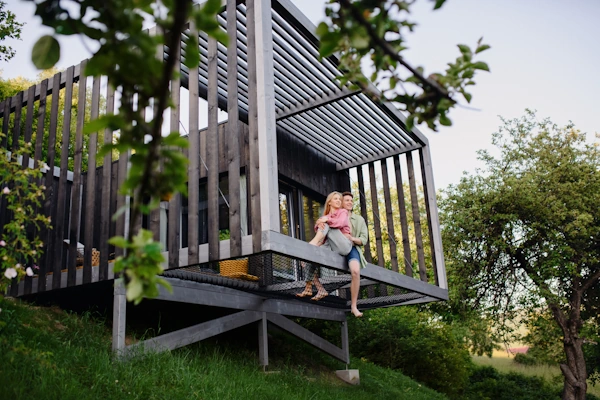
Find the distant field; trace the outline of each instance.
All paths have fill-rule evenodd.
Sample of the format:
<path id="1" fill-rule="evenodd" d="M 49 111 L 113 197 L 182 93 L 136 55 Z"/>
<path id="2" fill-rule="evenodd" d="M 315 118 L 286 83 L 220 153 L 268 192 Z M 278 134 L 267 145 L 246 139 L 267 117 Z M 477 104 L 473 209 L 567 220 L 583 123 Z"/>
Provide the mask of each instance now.
<path id="1" fill-rule="evenodd" d="M 562 375 L 558 366 L 525 366 L 514 363 L 512 355 L 511 357 L 507 356 L 506 352 L 495 352 L 492 358 L 485 356 L 473 356 L 474 362 L 479 365 L 491 366 L 504 373 L 515 372 L 530 376 L 539 376 L 544 378 L 549 382 L 553 382 L 558 386 L 562 386 Z M 600 383 L 595 386 L 596 387 L 589 385 L 587 392 L 600 397 Z"/>

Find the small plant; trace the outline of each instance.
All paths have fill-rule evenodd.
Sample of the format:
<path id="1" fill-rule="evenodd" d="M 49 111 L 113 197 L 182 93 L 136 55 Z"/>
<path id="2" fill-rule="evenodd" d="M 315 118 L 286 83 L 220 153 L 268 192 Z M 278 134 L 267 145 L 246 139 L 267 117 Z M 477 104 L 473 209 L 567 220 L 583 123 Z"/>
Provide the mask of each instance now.
<path id="1" fill-rule="evenodd" d="M 30 232 L 39 232 L 42 227 L 50 228 L 50 218 L 40 214 L 38 210 L 44 197 L 45 186 L 39 183 L 42 175 L 42 165 L 34 168 L 23 167 L 21 163 L 24 157 L 29 157 L 31 152 L 31 143 L 25 143 L 21 142 L 18 151 L 0 153 L 0 198 L 6 206 L 6 212 L 9 216 L 9 220 L 4 224 L 0 238 L 0 297 L 5 292 L 13 278 L 19 280 L 25 276 L 33 276 L 38 266 L 35 264 L 42 254 L 43 243 L 37 235 Z M 4 136 L 1 132 L 0 139 Z"/>

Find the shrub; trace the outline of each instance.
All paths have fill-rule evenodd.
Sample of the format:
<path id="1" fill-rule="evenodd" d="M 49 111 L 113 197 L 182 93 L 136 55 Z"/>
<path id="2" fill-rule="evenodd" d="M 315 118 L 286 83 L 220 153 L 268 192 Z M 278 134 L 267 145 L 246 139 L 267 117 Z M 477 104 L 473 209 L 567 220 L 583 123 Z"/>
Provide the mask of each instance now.
<path id="1" fill-rule="evenodd" d="M 516 354 L 513 360 L 515 363 L 523 365 L 530 366 L 538 365 L 539 361 L 533 356 L 529 354 L 519 353 L 517 354 Z"/>
<path id="2" fill-rule="evenodd" d="M 365 358 L 379 365 L 398 370 L 429 387 L 458 399 L 466 387 L 472 363 L 468 350 L 454 336 L 449 326 L 436 321 L 431 314 L 407 307 L 395 307 L 373 310 L 365 313 L 363 318 L 351 320 L 349 325 L 351 350 L 352 354 Z"/>
<path id="3" fill-rule="evenodd" d="M 540 377 L 531 377 L 516 373 L 502 374 L 492 367 L 486 366 L 484 367 L 476 367 L 471 374 L 469 381 L 469 385 L 463 396 L 465 400 L 483 400 L 487 399 L 500 400 L 555 400 L 561 397 L 558 390 L 552 387 Z"/>

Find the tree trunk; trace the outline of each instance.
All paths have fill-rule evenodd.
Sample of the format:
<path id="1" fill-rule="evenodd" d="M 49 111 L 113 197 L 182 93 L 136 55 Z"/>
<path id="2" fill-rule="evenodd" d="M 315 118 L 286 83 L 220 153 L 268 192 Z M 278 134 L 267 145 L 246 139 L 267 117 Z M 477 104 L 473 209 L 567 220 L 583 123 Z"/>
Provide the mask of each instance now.
<path id="1" fill-rule="evenodd" d="M 582 348 L 583 340 L 578 337 L 568 337 L 565 334 L 564 347 L 567 362 L 559 365 L 564 377 L 564 385 L 562 397 L 563 400 L 585 400 L 587 389 L 587 371 Z"/>

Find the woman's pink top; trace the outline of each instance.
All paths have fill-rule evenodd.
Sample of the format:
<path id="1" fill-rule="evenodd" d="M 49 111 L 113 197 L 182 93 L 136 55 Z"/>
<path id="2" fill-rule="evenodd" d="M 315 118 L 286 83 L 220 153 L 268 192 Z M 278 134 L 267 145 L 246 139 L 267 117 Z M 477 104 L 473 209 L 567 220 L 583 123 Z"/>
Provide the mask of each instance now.
<path id="1" fill-rule="evenodd" d="M 351 230 L 348 211 L 346 209 L 340 208 L 341 209 L 335 210 L 328 215 L 328 219 L 327 223 L 331 229 L 332 228 L 339 229 L 342 233 L 346 234 L 350 234 Z M 314 229 L 316 233 L 319 226 L 315 225 Z"/>

